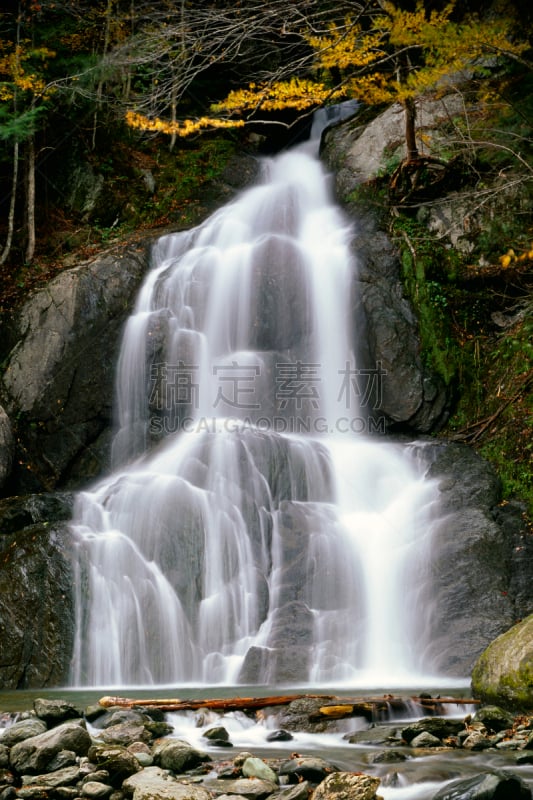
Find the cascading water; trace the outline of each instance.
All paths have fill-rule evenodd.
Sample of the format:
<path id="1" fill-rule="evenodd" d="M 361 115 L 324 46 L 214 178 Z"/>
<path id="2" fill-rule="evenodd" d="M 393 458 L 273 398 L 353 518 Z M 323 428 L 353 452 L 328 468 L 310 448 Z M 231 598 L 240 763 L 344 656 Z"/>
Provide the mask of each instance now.
<path id="1" fill-rule="evenodd" d="M 154 248 L 154 262 L 125 331 L 117 376 L 119 429 L 113 446 L 114 474 L 78 497 L 74 528 L 76 543 L 77 630 L 70 681 L 76 685 L 296 682 L 407 685 L 431 669 L 420 658 L 428 638 L 425 568 L 431 520 L 437 501 L 437 486 L 425 479 L 416 449 L 366 435 L 375 418 L 366 415 L 366 387 L 385 378 L 379 370 L 358 370 L 353 354 L 352 297 L 356 265 L 350 252 L 351 228 L 330 199 L 327 180 L 315 155 L 316 140 L 263 163 L 263 180 L 192 231 L 163 237 Z"/>

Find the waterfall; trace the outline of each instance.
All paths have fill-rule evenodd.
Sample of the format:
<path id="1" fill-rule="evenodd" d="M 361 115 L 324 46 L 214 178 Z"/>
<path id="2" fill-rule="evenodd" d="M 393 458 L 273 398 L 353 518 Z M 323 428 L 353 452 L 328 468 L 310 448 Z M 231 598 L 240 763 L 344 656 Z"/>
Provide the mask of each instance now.
<path id="1" fill-rule="evenodd" d="M 194 683 L 353 683 L 405 685 L 432 669 L 422 657 L 429 640 L 428 555 L 438 493 L 435 483 L 425 479 L 417 445 L 404 446 L 370 434 L 380 422 L 368 408 L 368 387 L 386 379 L 379 368 L 359 370 L 354 356 L 353 297 L 357 264 L 351 251 L 352 227 L 331 200 L 328 180 L 317 158 L 317 139 L 263 162 L 260 181 L 193 230 L 161 237 L 153 249 L 153 263 L 125 329 L 117 371 L 117 432 L 113 446 L 113 474 L 78 495 L 72 527 L 75 541 L 76 632 L 71 679 L 73 685 L 128 685 Z"/>

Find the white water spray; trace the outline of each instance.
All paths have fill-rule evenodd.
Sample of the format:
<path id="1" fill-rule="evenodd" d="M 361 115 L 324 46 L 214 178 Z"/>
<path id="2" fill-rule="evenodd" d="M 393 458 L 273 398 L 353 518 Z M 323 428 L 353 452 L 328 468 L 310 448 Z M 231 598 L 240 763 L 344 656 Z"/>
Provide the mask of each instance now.
<path id="1" fill-rule="evenodd" d="M 115 473 L 79 496 L 73 526 L 76 536 L 77 629 L 71 681 L 77 685 L 275 682 L 407 685 L 432 668 L 419 660 L 428 638 L 425 563 L 438 489 L 426 479 L 412 448 L 368 437 L 365 393 L 353 354 L 352 296 L 356 266 L 350 250 L 351 227 L 330 200 L 327 179 L 308 144 L 264 163 L 263 180 L 192 231 L 163 237 L 154 248 L 153 264 L 126 328 L 117 373 L 118 430 L 113 449 Z M 377 366 L 371 380 L 384 380 Z"/>

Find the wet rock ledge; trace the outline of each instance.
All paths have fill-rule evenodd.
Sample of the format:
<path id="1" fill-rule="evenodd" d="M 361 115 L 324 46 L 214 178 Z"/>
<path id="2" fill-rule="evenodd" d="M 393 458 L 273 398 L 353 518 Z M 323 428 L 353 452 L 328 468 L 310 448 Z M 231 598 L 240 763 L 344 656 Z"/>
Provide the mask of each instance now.
<path id="1" fill-rule="evenodd" d="M 379 797 L 380 787 L 397 785 L 402 762 L 450 749 L 499 751 L 513 753 L 515 765 L 533 764 L 533 716 L 514 716 L 496 706 L 486 706 L 462 720 L 449 717 L 429 717 L 413 722 L 373 726 L 344 736 L 350 743 L 374 746 L 367 757 L 368 771 L 344 771 L 322 757 L 291 752 L 289 743 L 286 757 L 262 759 L 244 751 L 228 757 L 232 744 L 224 725 L 203 725 L 207 718 L 196 718 L 211 755 L 172 735 L 175 731 L 161 710 L 147 707 L 125 708 L 93 706 L 82 712 L 66 701 L 37 699 L 31 712 L 0 715 L 3 730 L 0 736 L 0 800 L 186 800 L 372 800 Z M 525 781 L 511 770 L 499 770 L 450 781 L 443 777 L 443 784 L 432 800 L 496 800 L 500 798 L 531 800 L 533 794 Z M 323 701 L 308 699 L 290 702 L 276 718 L 283 728 L 264 732 L 269 741 L 288 742 L 293 738 L 290 730 L 316 731 L 314 720 Z M 331 720 L 324 723 L 333 732 L 338 722 Z M 221 751 L 220 761 L 211 754 Z M 269 708 L 260 712 L 268 716 Z"/>

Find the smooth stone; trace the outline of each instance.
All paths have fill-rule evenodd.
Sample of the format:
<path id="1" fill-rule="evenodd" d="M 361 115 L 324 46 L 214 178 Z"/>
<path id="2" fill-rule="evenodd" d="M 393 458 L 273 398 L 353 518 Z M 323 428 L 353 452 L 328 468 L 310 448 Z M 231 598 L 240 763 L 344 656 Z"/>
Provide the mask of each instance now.
<path id="1" fill-rule="evenodd" d="M 208 729 L 203 732 L 202 736 L 207 739 L 212 740 L 229 740 L 229 734 L 227 730 L 222 726 L 217 726 Z"/>
<path id="2" fill-rule="evenodd" d="M 387 763 L 394 763 L 406 761 L 410 756 L 399 750 L 392 749 L 390 750 L 385 750 L 371 755 L 368 759 L 368 764 Z"/>
<path id="3" fill-rule="evenodd" d="M 247 800 L 262 800 L 277 791 L 277 784 L 270 781 L 259 779 L 240 778 L 235 780 L 231 780 L 211 779 L 205 780 L 203 784 L 208 791 L 215 795 L 222 794 L 222 793 L 236 795 L 247 798 Z"/>
<path id="4" fill-rule="evenodd" d="M 247 758 L 242 766 L 242 772 L 244 777 L 255 778 L 259 778 L 270 782 L 276 784 L 278 783 L 278 776 L 266 762 L 259 758 L 253 757 L 251 758 Z"/>
<path id="5" fill-rule="evenodd" d="M 56 725 L 71 719 L 82 717 L 80 710 L 67 701 L 38 698 L 34 702 L 34 709 L 37 716 L 50 726 Z"/>
<path id="6" fill-rule="evenodd" d="M 270 742 L 281 741 L 289 741 L 293 739 L 293 735 L 289 732 L 284 730 L 280 730 L 269 733 L 266 737 L 266 741 Z"/>
<path id="7" fill-rule="evenodd" d="M 177 739 L 163 741 L 156 746 L 153 751 L 154 763 L 164 769 L 171 770 L 176 773 L 184 772 L 194 768 L 204 762 L 212 760 L 207 754 L 194 748 L 187 742 Z"/>
<path id="8" fill-rule="evenodd" d="M 292 782 L 296 782 L 302 779 L 310 781 L 313 783 L 319 783 L 325 779 L 330 773 L 338 771 L 336 767 L 319 757 L 298 756 L 281 763 L 278 775 L 287 775 Z"/>
<path id="9" fill-rule="evenodd" d="M 307 781 L 302 781 L 296 785 L 292 785 L 280 791 L 276 794 L 276 800 L 308 800 L 309 797 L 312 791 L 312 785 Z"/>
<path id="10" fill-rule="evenodd" d="M 26 775 L 22 776 L 22 786 L 39 785 L 45 785 L 49 787 L 56 787 L 62 785 L 68 785 L 76 782 L 79 778 L 80 772 L 78 766 L 71 766 L 50 773 L 32 776 Z"/>
<path id="11" fill-rule="evenodd" d="M 480 732 L 474 731 L 465 738 L 462 744 L 464 749 L 468 749 L 473 751 L 477 751 L 487 749 L 491 747 L 490 741 Z"/>
<path id="12" fill-rule="evenodd" d="M 97 781 L 88 781 L 81 787 L 81 796 L 88 798 L 91 800 L 104 800 L 110 796 L 113 791 L 113 787 Z"/>
<path id="13" fill-rule="evenodd" d="M 417 749 L 440 747 L 442 744 L 441 740 L 427 731 L 423 731 L 412 739 L 410 743 L 412 748 Z"/>

